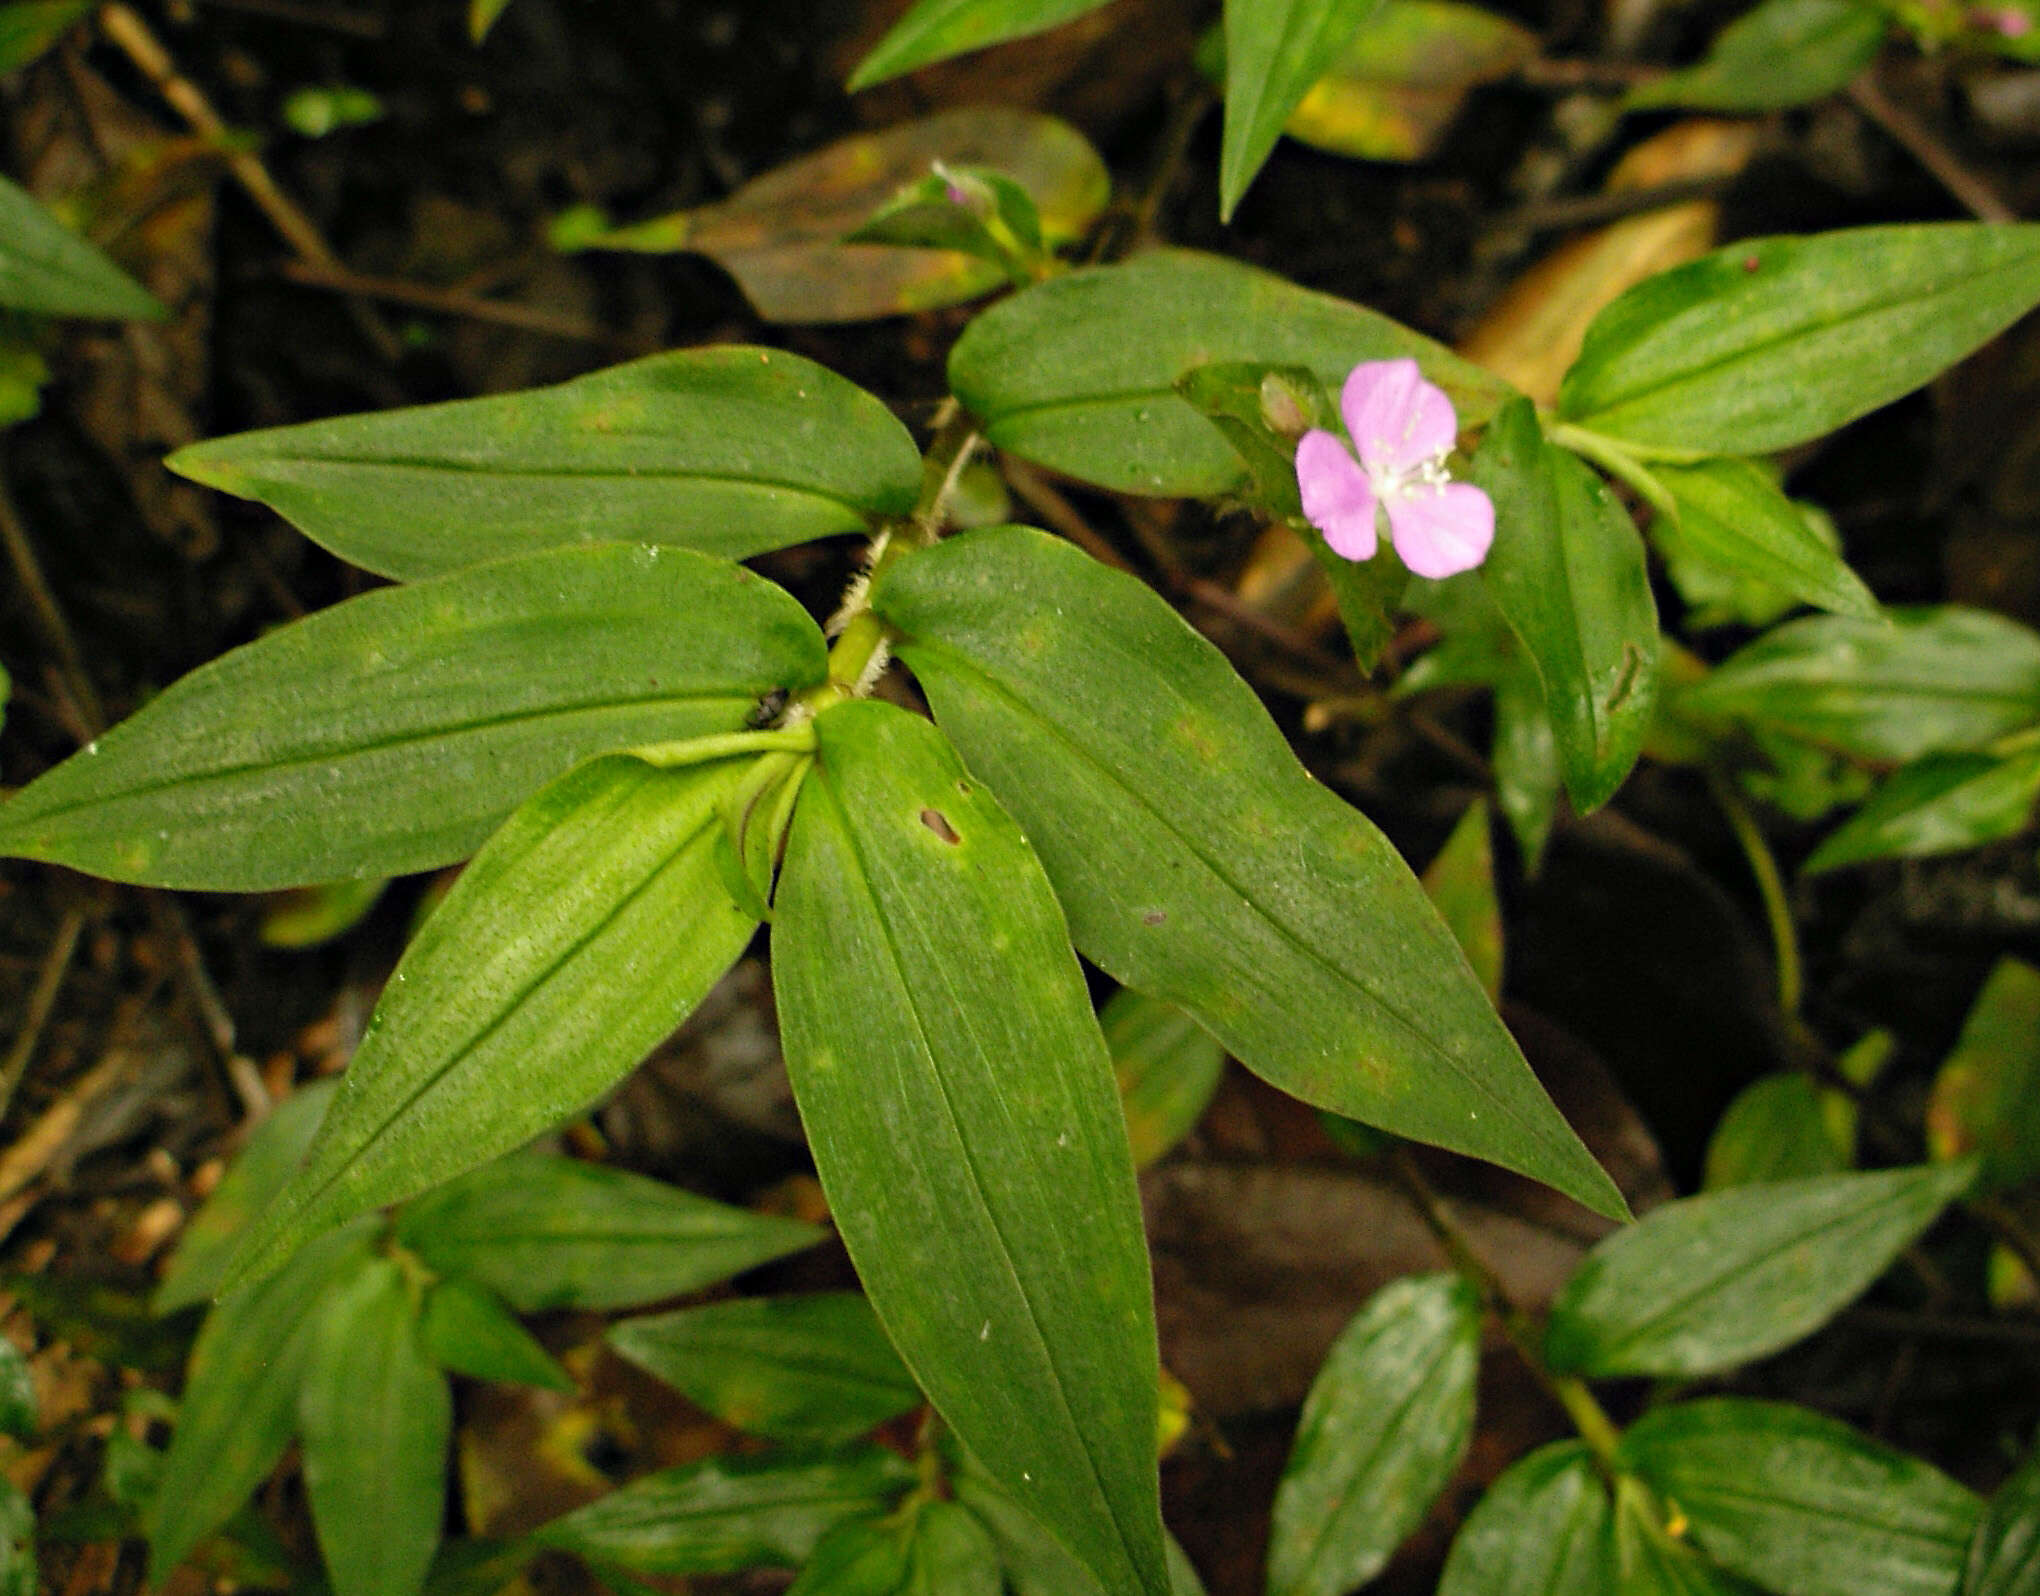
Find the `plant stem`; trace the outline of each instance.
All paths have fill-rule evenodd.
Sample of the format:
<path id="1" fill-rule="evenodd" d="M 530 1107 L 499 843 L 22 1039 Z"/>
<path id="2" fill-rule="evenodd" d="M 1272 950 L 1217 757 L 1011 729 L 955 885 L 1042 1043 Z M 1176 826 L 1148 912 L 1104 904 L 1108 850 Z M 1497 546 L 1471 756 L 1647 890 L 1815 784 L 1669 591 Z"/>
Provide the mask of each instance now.
<path id="1" fill-rule="evenodd" d="M 1726 777 L 1711 769 L 1708 775 L 1709 789 L 1745 856 L 1761 897 L 1774 946 L 1779 1005 L 1788 1020 L 1797 1017 L 1803 997 L 1803 978 L 1799 946 L 1789 901 L 1774 855 L 1749 810 Z"/>
<path id="2" fill-rule="evenodd" d="M 1387 1166 L 1442 1247 L 1456 1270 L 1476 1288 L 1517 1354 L 1566 1414 L 1603 1469 L 1612 1475 L 1616 1471 L 1621 1432 L 1582 1379 L 1552 1371 L 1544 1356 L 1539 1328 L 1530 1315 L 1511 1301 L 1498 1275 L 1476 1254 L 1444 1202 L 1404 1147 L 1397 1146 L 1388 1153 Z"/>

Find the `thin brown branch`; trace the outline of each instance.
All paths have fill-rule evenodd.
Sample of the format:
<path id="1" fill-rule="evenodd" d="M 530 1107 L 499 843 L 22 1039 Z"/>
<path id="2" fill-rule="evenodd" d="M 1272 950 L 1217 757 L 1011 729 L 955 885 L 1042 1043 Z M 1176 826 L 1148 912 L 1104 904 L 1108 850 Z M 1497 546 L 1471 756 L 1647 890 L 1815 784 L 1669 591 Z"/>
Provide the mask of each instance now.
<path id="1" fill-rule="evenodd" d="M 74 906 L 65 913 L 42 964 L 28 1002 L 26 1014 L 4 1063 L 0 1065 L 0 1124 L 4 1122 L 19 1085 L 34 1054 L 76 950 L 88 916 L 84 906 Z"/>
<path id="2" fill-rule="evenodd" d="M 206 4 L 238 12 L 371 41 L 379 41 L 387 37 L 388 28 L 381 18 L 368 14 L 344 10 L 303 0 L 205 0 Z"/>
<path id="3" fill-rule="evenodd" d="M 475 321 L 487 322 L 562 339 L 611 345 L 621 341 L 598 323 L 568 314 L 387 277 L 365 275 L 309 261 L 297 260 L 283 263 L 282 275 L 296 283 Z"/>
<path id="4" fill-rule="evenodd" d="M 1909 111 L 1886 96 L 1871 71 L 1866 71 L 1852 82 L 1845 92 L 1854 106 L 1917 160 L 1964 208 L 1981 221 L 2000 224 L 2017 222 L 2018 214 L 1983 177 L 1971 170 L 1937 133 Z"/>
<path id="5" fill-rule="evenodd" d="M 64 691 L 87 724 L 88 736 L 95 735 L 105 725 L 105 716 L 79 646 L 47 580 L 24 521 L 4 481 L 0 477 L 0 542 L 30 604 L 38 625 L 58 658 Z"/>

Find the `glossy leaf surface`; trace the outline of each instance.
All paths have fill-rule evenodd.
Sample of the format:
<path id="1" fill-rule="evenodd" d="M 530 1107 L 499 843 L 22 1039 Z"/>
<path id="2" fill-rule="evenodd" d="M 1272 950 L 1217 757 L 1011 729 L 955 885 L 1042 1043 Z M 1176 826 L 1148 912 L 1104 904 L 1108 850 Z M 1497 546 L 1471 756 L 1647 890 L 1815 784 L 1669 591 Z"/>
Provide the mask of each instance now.
<path id="1" fill-rule="evenodd" d="M 1380 0 L 1228 0 L 1224 12 L 1226 56 L 1225 116 L 1220 167 L 1221 219 L 1228 221 L 1300 101 L 1342 54 L 1364 21 L 1374 12 Z"/>
<path id="2" fill-rule="evenodd" d="M 521 1145 L 591 1104 L 680 1022 L 741 952 L 756 926 L 727 899 L 715 861 L 721 797 L 741 771 L 742 761 L 664 771 L 620 755 L 580 767 L 527 802 L 465 871 L 410 945 L 373 1015 L 305 1164 L 236 1256 L 235 1272 L 244 1278 L 270 1268 L 311 1235 L 355 1213 L 415 1195 Z"/>
<path id="3" fill-rule="evenodd" d="M 1193 1012 L 1243 1064 L 1313 1106 L 1512 1167 L 1612 1214 L 1624 1212 L 1618 1193 L 1549 1103 L 1409 868 L 1367 820 L 1307 775 L 1261 704 L 1216 650 L 1146 586 L 1037 531 L 1010 527 L 962 535 L 891 568 L 873 602 L 904 633 L 900 648 L 966 760 L 1020 820 L 1055 884 L 1079 949 L 1119 980 Z"/>
<path id="4" fill-rule="evenodd" d="M 1603 1596 L 1610 1582 L 1611 1508 L 1608 1491 L 1588 1449 L 1576 1442 L 1555 1442 L 1516 1462 L 1498 1478 L 1465 1521 L 1451 1547 L 1437 1596 Z"/>
<path id="5" fill-rule="evenodd" d="M 918 452 L 906 428 L 872 395 L 799 355 L 742 346 L 717 346 L 655 355 L 544 389 L 320 421 L 215 439 L 181 450 L 165 463 L 196 482 L 269 505 L 331 551 L 372 571 L 407 581 L 542 548 L 616 539 L 679 546 L 733 558 L 866 527 L 874 517 L 906 513 L 920 481 Z"/>
<path id="6" fill-rule="evenodd" d="M 1779 590 L 1807 604 L 1842 615 L 1873 617 L 1879 613 L 1875 598 L 1837 552 L 1811 527 L 1804 512 L 1782 493 L 1762 469 L 1748 460 L 1717 459 L 1690 466 L 1654 466 L 1653 473 L 1680 509 L 1677 540 L 1703 558 Z"/>
<path id="7" fill-rule="evenodd" d="M 1648 280 L 1624 294 L 1597 317 L 1561 387 L 1559 407 L 1564 418 L 1634 444 L 1697 454 L 1766 454 L 1818 437 L 1920 386 L 2040 303 L 2040 226 L 1946 223 L 1851 229 L 1740 242 Z"/>
<path id="8" fill-rule="evenodd" d="M 1505 385 L 1422 335 L 1360 306 L 1305 289 L 1235 261 L 1175 249 L 1142 255 L 1126 265 L 1076 270 L 1017 294 L 975 319 L 950 354 L 952 391 L 982 420 L 994 445 L 1096 485 L 1126 492 L 1164 496 L 1210 496 L 1236 490 L 1249 478 L 1246 465 L 1224 436 L 1175 392 L 1178 380 L 1195 367 L 1219 361 L 1308 366 L 1332 392 L 1361 361 L 1412 356 L 1451 397 L 1465 428 L 1484 422 L 1507 392 Z"/>
<path id="9" fill-rule="evenodd" d="M 1414 1531 L 1457 1469 L 1472 1435 L 1481 1307 L 1472 1286 L 1454 1274 L 1399 1280 L 1378 1293 L 1335 1341 L 1306 1398 L 1294 1446 L 1275 1499 L 1268 1564 L 1270 1596 L 1341 1596 L 1380 1572 L 1399 1543 Z"/>
<path id="10" fill-rule="evenodd" d="M 58 862 L 116 879 L 213 890 L 253 890 L 416 871 L 467 857 L 522 800 L 582 760 L 617 748 L 741 730 L 765 693 L 820 682 L 826 670 L 822 634 L 788 593 L 728 562 L 680 550 L 608 545 L 543 553 L 402 588 L 374 590 L 267 636 L 191 673 L 126 721 L 0 806 L 0 852 Z"/>
<path id="11" fill-rule="evenodd" d="M 1115 1068 L 1136 1168 L 1145 1168 L 1160 1158 L 1195 1127 L 1219 1086 L 1226 1059 L 1225 1048 L 1181 1008 L 1123 988 L 1099 1010 L 1100 1025 Z"/>
<path id="12" fill-rule="evenodd" d="M 882 1515 L 915 1481 L 914 1469 L 895 1453 L 870 1445 L 833 1453 L 720 1456 L 651 1474 L 541 1527 L 533 1536 L 539 1545 L 575 1554 L 596 1566 L 662 1575 L 732 1572 L 760 1566 L 797 1567 L 808 1558 L 823 1535 L 844 1520 Z"/>
<path id="13" fill-rule="evenodd" d="M 324 1563 L 336 1596 L 417 1596 L 440 1538 L 453 1413 L 446 1377 L 424 1352 L 411 1285 L 395 1261 L 377 1257 L 319 1305 L 299 1399 L 304 1475 Z"/>
<path id="14" fill-rule="evenodd" d="M 1816 1329 L 1868 1287 L 1973 1179 L 1973 1167 L 1960 1164 L 1830 1176 L 1726 1190 L 1667 1204 L 1596 1245 L 1554 1302 L 1545 1349 L 1555 1369 L 1590 1375 L 1699 1375 L 1726 1369 L 1776 1351 Z"/>
<path id="15" fill-rule="evenodd" d="M 1156 1470 L 1157 1360 L 1150 1282 L 1133 1167 L 1102 1038 L 1054 895 L 1026 839 L 930 724 L 883 702 L 849 702 L 818 716 L 819 755 L 790 832 L 774 934 L 774 978 L 788 1068 L 832 1212 L 876 1311 L 923 1391 L 995 1478 L 1048 1524 L 1111 1589 L 1165 1596 Z"/>
<path id="16" fill-rule="evenodd" d="M 690 1292 L 820 1242 L 825 1233 L 801 1221 L 737 1209 L 631 1172 L 571 1159 L 519 1152 L 438 1188 L 408 1206 L 398 1220 L 398 1237 L 436 1269 L 484 1284 L 521 1313 L 566 1308 L 597 1310 L 632 1306 Z"/>
<path id="17" fill-rule="evenodd" d="M 426 1298 L 419 1328 L 425 1349 L 438 1365 L 449 1371 L 484 1380 L 525 1384 L 563 1393 L 576 1389 L 572 1377 L 524 1328 L 495 1295 L 468 1280 L 453 1278 L 434 1282 Z"/>
<path id="18" fill-rule="evenodd" d="M 750 1433 L 828 1445 L 846 1442 L 919 1405 L 921 1394 L 864 1297 L 845 1292 L 737 1299 L 624 1322 L 612 1328 L 606 1339 L 617 1351 L 728 1424 Z"/>
<path id="19" fill-rule="evenodd" d="M 1596 475 L 1571 454 L 1545 444 L 1529 400 L 1516 398 L 1499 412 L 1475 459 L 1472 478 L 1494 501 L 1499 534 L 1483 569 L 1483 581 L 1538 669 L 1564 778 L 1575 808 L 1585 814 L 1608 800 L 1633 767 L 1655 714 L 1659 628 L 1642 542 L 1628 514 Z"/>
<path id="20" fill-rule="evenodd" d="M 2040 970 L 2013 958 L 1999 959 L 1966 1016 L 1958 1042 L 1936 1076 L 1927 1112 L 1928 1141 L 1935 1158 L 1953 1159 L 1974 1155 L 1982 1160 L 1981 1186 L 1991 1190 L 2010 1188 L 2040 1175 Z"/>
<path id="21" fill-rule="evenodd" d="M 167 314 L 161 305 L 94 246 L 69 230 L 21 187 L 0 176 L 0 308 L 54 316 L 162 320 Z"/>
<path id="22" fill-rule="evenodd" d="M 1650 1412 L 1624 1437 L 1622 1460 L 1687 1519 L 1695 1543 L 1719 1564 L 1769 1589 L 1797 1596 L 1946 1596 L 1953 1589 L 1982 1507 L 1974 1494 L 1920 1460 L 1886 1447 L 1834 1420 L 1791 1405 L 1717 1398 L 1676 1404 Z"/>
<path id="23" fill-rule="evenodd" d="M 1766 0 L 1721 31 L 1703 60 L 1690 68 L 1645 82 L 1630 92 L 1625 103 L 1632 109 L 1669 107 L 1727 112 L 1772 110 L 1810 103 L 1840 91 L 1876 55 L 1890 24 L 1885 15 L 1858 0 Z"/>
<path id="24" fill-rule="evenodd" d="M 919 0 L 855 69 L 848 86 L 854 92 L 929 64 L 1007 40 L 1041 33 L 1099 8 L 1108 0 Z"/>
<path id="25" fill-rule="evenodd" d="M 1975 748 L 2040 720 L 2040 635 L 2002 616 L 1952 605 L 1887 611 L 1888 622 L 1813 616 L 1781 626 L 1750 644 L 1678 696 L 1681 710 L 1732 720 L 1867 760 L 1907 761 L 1935 752 Z"/>
<path id="26" fill-rule="evenodd" d="M 1873 859 L 1926 856 L 1964 850 L 2020 834 L 2030 824 L 2040 791 L 2040 741 L 2004 755 L 1973 753 L 1931 754 L 1895 772 L 1843 826 L 1826 838 L 1802 868 L 1811 874 Z"/>

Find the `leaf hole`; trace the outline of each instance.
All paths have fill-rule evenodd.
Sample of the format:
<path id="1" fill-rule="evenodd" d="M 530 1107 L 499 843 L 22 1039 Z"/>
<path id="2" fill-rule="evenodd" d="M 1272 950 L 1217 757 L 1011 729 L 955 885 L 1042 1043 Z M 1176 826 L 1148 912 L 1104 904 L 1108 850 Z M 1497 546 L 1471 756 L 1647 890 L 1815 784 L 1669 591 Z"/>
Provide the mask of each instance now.
<path id="1" fill-rule="evenodd" d="M 945 816 L 938 810 L 931 808 L 923 808 L 919 815 L 920 822 L 944 842 L 953 845 L 960 843 L 961 838 Z"/>
<path id="2" fill-rule="evenodd" d="M 1150 927 L 1160 926 L 1166 922 L 1167 916 L 1165 912 L 1158 910 L 1152 910 L 1145 913 L 1142 917 L 1143 924 Z"/>

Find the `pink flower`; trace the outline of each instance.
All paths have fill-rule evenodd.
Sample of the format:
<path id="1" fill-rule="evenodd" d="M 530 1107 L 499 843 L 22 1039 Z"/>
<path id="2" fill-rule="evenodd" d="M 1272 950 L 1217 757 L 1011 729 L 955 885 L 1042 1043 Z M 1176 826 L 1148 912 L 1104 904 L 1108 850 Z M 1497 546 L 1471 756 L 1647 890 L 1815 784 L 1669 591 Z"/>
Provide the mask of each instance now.
<path id="1" fill-rule="evenodd" d="M 1456 414 L 1444 391 L 1424 380 L 1414 359 L 1360 363 L 1348 376 L 1341 395 L 1341 412 L 1359 455 L 1358 462 L 1334 433 L 1315 428 L 1300 439 L 1295 460 L 1304 513 L 1338 555 L 1357 561 L 1371 558 L 1378 548 L 1376 505 L 1386 512 L 1395 551 L 1412 572 L 1427 578 L 1442 578 L 1480 565 L 1494 536 L 1494 505 L 1480 488 L 1450 480 L 1443 464 L 1457 436 Z"/>

